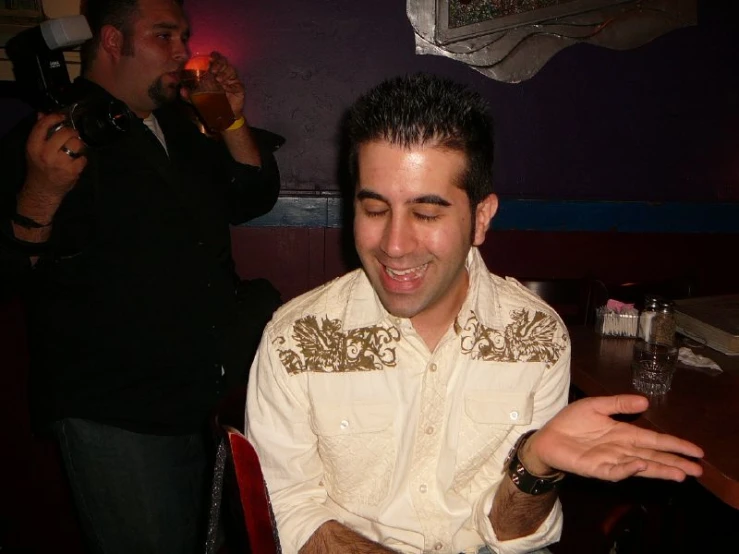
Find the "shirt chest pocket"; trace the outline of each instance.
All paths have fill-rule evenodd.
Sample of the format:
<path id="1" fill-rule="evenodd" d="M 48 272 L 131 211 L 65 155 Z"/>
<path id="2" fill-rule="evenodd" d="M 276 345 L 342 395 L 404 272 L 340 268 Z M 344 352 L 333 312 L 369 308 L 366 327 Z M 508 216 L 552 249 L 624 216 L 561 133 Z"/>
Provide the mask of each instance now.
<path id="1" fill-rule="evenodd" d="M 533 411 L 533 399 L 530 394 L 522 392 L 477 391 L 466 396 L 465 401 L 465 417 L 471 422 L 482 425 L 504 426 L 525 425 L 531 422 Z"/>
<path id="2" fill-rule="evenodd" d="M 502 392 L 494 390 L 483 390 L 468 393 L 465 397 L 457 448 L 456 475 L 460 478 L 475 475 L 485 463 L 496 463 L 493 456 L 513 426 L 531 424 L 533 412 L 533 398 L 528 392 Z M 455 488 L 463 488 L 470 484 L 466 482 L 457 482 Z"/>
<path id="3" fill-rule="evenodd" d="M 396 451 L 393 428 L 395 409 L 391 404 L 355 403 L 342 405 L 322 405 L 315 408 L 312 420 L 313 429 L 318 439 L 318 450 L 324 466 L 324 483 L 330 496 L 339 503 L 348 506 L 355 503 L 375 506 L 386 497 L 395 467 Z"/>

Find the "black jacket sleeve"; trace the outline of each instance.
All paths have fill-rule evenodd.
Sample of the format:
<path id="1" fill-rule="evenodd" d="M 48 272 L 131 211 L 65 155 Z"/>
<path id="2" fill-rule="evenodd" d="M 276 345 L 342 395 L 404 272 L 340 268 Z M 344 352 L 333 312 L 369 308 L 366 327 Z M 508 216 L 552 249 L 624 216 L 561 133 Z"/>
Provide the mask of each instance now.
<path id="1" fill-rule="evenodd" d="M 235 224 L 241 224 L 267 213 L 275 206 L 280 190 L 280 174 L 274 154 L 275 142 L 270 139 L 270 134 L 259 129 L 250 128 L 259 146 L 262 167 L 257 167 L 236 163 L 231 159 L 232 172 L 229 190 L 229 202 L 231 209 L 230 223 Z"/>
<path id="2" fill-rule="evenodd" d="M 258 167 L 239 163 L 232 158 L 225 145 L 218 136 L 211 137 L 201 133 L 193 122 L 191 109 L 182 102 L 175 102 L 155 112 L 169 142 L 171 138 L 190 151 L 203 153 L 203 158 L 208 159 L 212 165 L 210 179 L 214 186 L 225 187 L 224 191 L 228 205 L 228 219 L 231 224 L 238 225 L 267 213 L 275 206 L 280 190 L 280 176 L 274 152 L 284 141 L 280 136 L 262 129 L 250 127 L 259 149 L 262 165 Z"/>
<path id="3" fill-rule="evenodd" d="M 25 180 L 26 168 L 25 147 L 27 138 L 36 119 L 35 115 L 23 120 L 0 140 L 0 220 L 0 300 L 5 300 L 20 291 L 22 284 L 27 283 L 33 267 L 30 260 L 31 256 L 43 255 L 46 245 L 21 241 L 15 238 L 10 217 L 15 212 L 17 195 Z"/>

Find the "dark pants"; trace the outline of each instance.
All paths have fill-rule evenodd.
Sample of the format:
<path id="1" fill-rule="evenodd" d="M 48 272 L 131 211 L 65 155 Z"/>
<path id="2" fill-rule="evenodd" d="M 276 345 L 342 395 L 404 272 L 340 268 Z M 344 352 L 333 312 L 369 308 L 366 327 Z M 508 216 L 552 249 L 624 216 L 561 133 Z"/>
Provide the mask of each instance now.
<path id="1" fill-rule="evenodd" d="M 204 437 L 200 435 L 164 436 L 141 434 L 83 419 L 65 419 L 54 424 L 53 430 L 58 442 L 83 530 L 91 551 L 97 554 L 194 554 L 203 550 L 206 523 L 208 457 Z"/>

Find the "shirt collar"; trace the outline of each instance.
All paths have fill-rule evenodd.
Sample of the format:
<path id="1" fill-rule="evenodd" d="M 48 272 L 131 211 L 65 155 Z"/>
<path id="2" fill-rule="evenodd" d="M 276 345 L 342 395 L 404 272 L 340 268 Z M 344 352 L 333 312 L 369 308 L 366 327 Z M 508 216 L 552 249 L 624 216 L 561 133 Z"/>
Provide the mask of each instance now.
<path id="1" fill-rule="evenodd" d="M 478 248 L 472 246 L 466 260 L 470 284 L 466 298 L 457 315 L 456 324 L 462 328 L 473 311 L 482 325 L 491 328 L 498 328 L 500 324 L 501 307 L 499 302 L 499 298 L 494 276 L 489 271 Z"/>

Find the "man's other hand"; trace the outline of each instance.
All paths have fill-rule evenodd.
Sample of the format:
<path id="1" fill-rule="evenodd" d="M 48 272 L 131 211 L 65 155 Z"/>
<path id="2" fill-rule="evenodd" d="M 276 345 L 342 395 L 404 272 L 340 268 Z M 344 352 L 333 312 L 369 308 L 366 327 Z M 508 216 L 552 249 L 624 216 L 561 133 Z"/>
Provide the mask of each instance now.
<path id="1" fill-rule="evenodd" d="M 702 458 L 703 452 L 699 446 L 674 436 L 659 433 L 613 419 L 615 414 L 640 414 L 648 408 L 648 401 L 645 397 L 636 395 L 618 395 L 580 399 L 567 406 L 562 410 L 524 444 L 521 460 L 525 467 L 531 466 L 543 470 L 549 468 L 610 481 L 617 481 L 636 476 L 681 481 L 688 476 L 699 476 L 703 473 L 700 463 L 688 458 Z"/>

